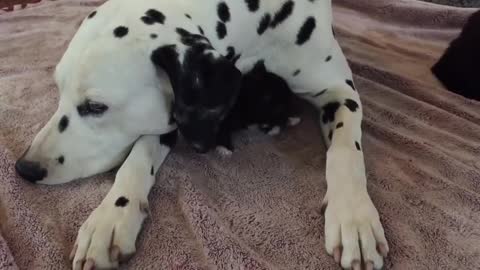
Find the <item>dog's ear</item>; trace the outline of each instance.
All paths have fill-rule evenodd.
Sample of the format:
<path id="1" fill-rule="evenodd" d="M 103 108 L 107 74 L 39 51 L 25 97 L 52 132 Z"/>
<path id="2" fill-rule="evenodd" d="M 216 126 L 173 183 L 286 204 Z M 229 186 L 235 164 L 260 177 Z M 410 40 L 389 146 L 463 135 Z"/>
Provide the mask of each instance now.
<path id="1" fill-rule="evenodd" d="M 232 62 L 211 49 L 207 49 L 203 46 L 193 46 L 189 47 L 180 55 L 175 45 L 167 45 L 154 50 L 151 56 L 151 60 L 157 67 L 161 68 L 167 73 L 177 99 L 179 95 L 185 97 L 185 94 L 189 96 L 209 98 L 220 96 L 224 94 L 235 94 L 239 91 L 242 74 Z"/>

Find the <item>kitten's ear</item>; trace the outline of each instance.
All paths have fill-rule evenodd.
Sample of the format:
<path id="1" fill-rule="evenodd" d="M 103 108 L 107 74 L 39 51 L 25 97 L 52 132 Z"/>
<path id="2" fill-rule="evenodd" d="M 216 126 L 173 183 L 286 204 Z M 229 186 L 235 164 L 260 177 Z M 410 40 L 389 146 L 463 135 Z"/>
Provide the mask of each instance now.
<path id="1" fill-rule="evenodd" d="M 151 56 L 152 62 L 158 67 L 163 69 L 168 75 L 172 85 L 174 92 L 178 93 L 179 88 L 194 90 L 192 89 L 221 89 L 238 90 L 240 86 L 242 74 L 235 66 L 234 64 L 213 50 L 212 49 L 206 50 L 204 46 L 194 47 L 188 47 L 183 56 L 181 61 L 175 45 L 167 45 L 154 50 Z"/>
<path id="2" fill-rule="evenodd" d="M 165 45 L 154 50 L 151 55 L 151 61 L 157 68 L 161 68 L 168 76 L 171 82 L 173 88 L 175 89 L 176 82 L 181 70 L 181 65 L 179 59 L 179 55 L 177 51 L 176 45 Z"/>

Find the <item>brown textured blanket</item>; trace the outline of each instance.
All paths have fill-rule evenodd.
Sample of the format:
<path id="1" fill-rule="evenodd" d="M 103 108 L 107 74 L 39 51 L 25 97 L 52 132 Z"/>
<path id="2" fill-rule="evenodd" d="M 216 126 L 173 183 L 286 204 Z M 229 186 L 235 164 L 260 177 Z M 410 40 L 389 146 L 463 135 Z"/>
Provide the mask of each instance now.
<path id="1" fill-rule="evenodd" d="M 447 7 L 410 0 L 335 0 L 335 27 L 342 46 L 351 63 L 364 105 L 364 145 L 370 194 L 382 217 L 391 252 L 386 262 L 386 269 L 480 269 L 480 103 L 468 100 L 444 90 L 430 72 L 430 68 L 457 34 L 466 19 L 475 10 Z M 137 254 L 122 268 L 127 269 L 338 269 L 324 249 L 323 220 L 319 210 L 326 187 L 324 182 L 325 154 L 313 112 L 306 105 L 303 124 L 275 138 L 249 131 L 237 138 L 237 150 L 231 158 L 223 159 L 214 153 L 204 156 L 193 154 L 181 142 L 169 157 L 157 177 L 157 182 L 150 195 L 151 214 L 137 243 Z M 0 14 L 0 269 L 69 269 L 68 255 L 79 227 L 110 189 L 113 173 L 64 185 L 48 187 L 29 184 L 15 175 L 13 164 L 56 108 L 57 94 L 52 72 L 82 18 L 103 1 L 87 0 L 63 0 L 36 4 L 23 10 Z"/>

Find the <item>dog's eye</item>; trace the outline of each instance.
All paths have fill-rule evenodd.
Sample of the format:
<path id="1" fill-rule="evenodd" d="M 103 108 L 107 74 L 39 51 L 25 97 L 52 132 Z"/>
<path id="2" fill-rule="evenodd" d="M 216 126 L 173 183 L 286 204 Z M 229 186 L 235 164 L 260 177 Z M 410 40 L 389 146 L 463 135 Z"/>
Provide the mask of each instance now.
<path id="1" fill-rule="evenodd" d="M 89 115 L 96 116 L 101 116 L 104 112 L 108 110 L 108 106 L 102 103 L 96 102 L 90 100 L 86 100 L 85 102 L 77 106 L 77 110 L 80 116 L 85 116 Z"/>

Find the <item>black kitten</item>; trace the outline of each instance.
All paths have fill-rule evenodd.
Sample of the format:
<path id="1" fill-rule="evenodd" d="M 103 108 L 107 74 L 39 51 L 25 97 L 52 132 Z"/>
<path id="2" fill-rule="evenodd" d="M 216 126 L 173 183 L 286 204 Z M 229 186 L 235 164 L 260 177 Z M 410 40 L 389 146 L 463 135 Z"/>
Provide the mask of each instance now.
<path id="1" fill-rule="evenodd" d="M 260 130 L 271 135 L 277 135 L 284 127 L 296 125 L 300 122 L 300 118 L 294 116 L 292 103 L 294 98 L 294 95 L 285 80 L 278 76 L 272 73 L 267 71 L 263 62 L 258 62 L 252 70 L 243 76 L 241 89 L 237 101 L 232 110 L 223 123 L 217 138 L 217 145 L 219 150 L 226 153 L 233 151 L 232 137 L 232 133 L 239 130 L 247 128 L 253 125 L 258 125 Z"/>
<path id="2" fill-rule="evenodd" d="M 433 66 L 432 71 L 436 76 L 444 85 L 447 89 L 468 98 L 473 99 L 480 100 L 480 82 L 478 78 L 480 74 L 480 10 L 471 16 L 462 31 L 459 37 L 454 40 L 439 61 Z"/>

